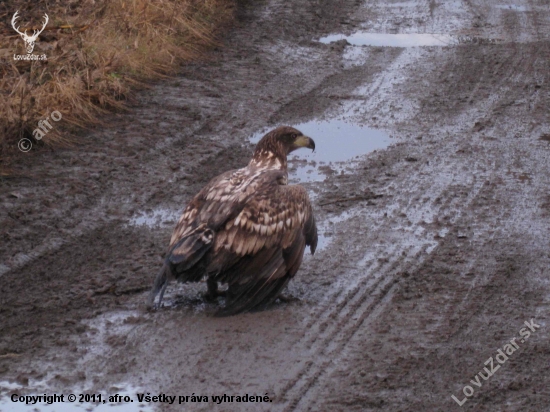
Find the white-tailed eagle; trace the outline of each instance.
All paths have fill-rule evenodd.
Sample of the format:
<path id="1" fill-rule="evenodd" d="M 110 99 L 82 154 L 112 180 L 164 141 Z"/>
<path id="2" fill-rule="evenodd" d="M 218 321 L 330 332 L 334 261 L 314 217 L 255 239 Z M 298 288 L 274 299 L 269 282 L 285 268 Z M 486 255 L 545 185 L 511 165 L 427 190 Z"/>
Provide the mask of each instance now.
<path id="1" fill-rule="evenodd" d="M 149 297 L 149 306 L 153 307 L 156 295 L 160 292 L 159 307 L 168 282 L 173 279 L 183 282 L 196 282 L 206 278 L 208 287 L 207 298 L 213 299 L 222 294 L 226 296 L 226 306 L 217 314 L 230 315 L 262 308 L 274 301 L 300 267 L 306 245 L 314 254 L 318 240 L 316 224 L 308 194 L 301 185 L 287 185 L 287 154 L 299 148 L 315 149 L 314 141 L 292 127 L 284 126 L 270 131 L 257 144 L 252 158 L 246 167 L 226 172 L 212 179 L 188 204 L 174 229 L 164 264 L 155 281 Z M 218 292 L 218 283 L 228 285 L 226 293 Z"/>

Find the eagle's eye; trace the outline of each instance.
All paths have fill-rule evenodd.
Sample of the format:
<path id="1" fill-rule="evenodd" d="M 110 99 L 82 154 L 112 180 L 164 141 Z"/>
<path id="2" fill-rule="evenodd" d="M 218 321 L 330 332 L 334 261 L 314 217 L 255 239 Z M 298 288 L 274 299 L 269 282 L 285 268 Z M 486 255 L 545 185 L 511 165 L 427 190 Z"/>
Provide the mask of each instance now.
<path id="1" fill-rule="evenodd" d="M 291 137 L 294 141 L 297 137 L 297 134 L 296 133 L 292 133 L 291 136 Z"/>

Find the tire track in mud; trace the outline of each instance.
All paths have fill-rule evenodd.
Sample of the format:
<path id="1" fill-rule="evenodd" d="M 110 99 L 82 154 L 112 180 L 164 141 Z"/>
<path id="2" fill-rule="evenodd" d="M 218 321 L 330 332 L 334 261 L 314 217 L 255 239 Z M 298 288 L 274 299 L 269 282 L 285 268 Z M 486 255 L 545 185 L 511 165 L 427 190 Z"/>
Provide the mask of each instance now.
<path id="1" fill-rule="evenodd" d="M 468 221 L 472 217 L 467 215 L 465 217 L 464 212 L 469 210 L 488 186 L 490 186 L 488 173 L 472 173 L 463 177 L 461 182 L 454 181 L 454 176 L 450 179 L 444 187 L 439 186 L 436 191 L 433 191 L 432 199 L 436 199 L 439 204 L 433 204 L 427 209 L 433 211 L 433 216 L 438 218 L 442 217 L 446 220 L 449 227 L 454 227 L 458 228 L 462 227 L 461 221 Z M 434 334 L 439 329 L 444 327 L 444 321 L 450 318 L 452 313 L 456 313 L 458 308 L 464 305 L 468 298 L 467 294 L 461 302 L 451 301 L 440 311 L 439 320 L 434 322 Z M 462 273 L 470 273 L 476 262 L 470 262 L 467 267 L 462 269 Z M 438 247 L 446 243 L 445 238 L 442 242 L 438 242 Z M 478 170 L 477 165 L 473 165 L 472 170 Z M 461 193 L 463 196 L 456 196 L 455 193 Z M 471 281 L 473 282 L 478 278 L 477 277 Z M 457 232 L 456 235 L 463 236 Z M 420 268 L 422 264 L 416 266 Z M 439 317 L 436 313 L 435 318 Z M 449 235 L 455 235 L 455 232 Z"/>
<path id="2" fill-rule="evenodd" d="M 375 311 L 381 310 L 384 305 L 391 300 L 392 293 L 399 281 L 396 275 L 397 271 L 405 265 L 401 260 L 402 253 L 394 253 L 395 258 L 381 267 L 377 265 L 372 265 L 367 275 L 358 280 L 358 284 L 346 294 L 344 302 L 340 302 L 328 317 L 332 321 L 324 328 L 320 327 L 314 336 L 306 336 L 306 344 L 310 344 L 310 359 L 321 359 L 317 362 L 312 360 L 308 361 L 297 377 L 283 389 L 282 396 L 287 398 L 283 411 L 306 410 L 315 398 L 314 392 L 322 386 L 323 377 L 330 374 L 332 364 L 339 358 L 352 337 L 364 324 Z M 423 263 L 422 255 L 427 256 L 426 252 L 427 246 L 420 248 L 408 248 L 406 252 L 406 264 L 416 260 L 416 264 L 409 269 L 414 270 Z M 378 268 L 380 274 L 371 282 L 361 286 L 361 281 L 369 278 Z"/>
<path id="3" fill-rule="evenodd" d="M 329 310 L 330 301 L 325 303 L 323 310 L 319 314 L 333 322 L 329 325 L 327 320 L 315 327 L 313 320 L 309 320 L 305 328 L 309 331 L 314 330 L 315 336 L 306 336 L 305 343 L 311 345 L 311 359 L 326 359 L 320 362 L 309 361 L 297 377 L 285 389 L 288 399 L 284 411 L 305 410 L 320 410 L 318 392 L 330 383 L 330 375 L 337 367 L 337 360 L 346 355 L 342 354 L 357 330 L 370 318 L 383 311 L 383 304 L 390 301 L 394 287 L 399 281 L 395 275 L 401 271 L 416 272 L 424 265 L 431 252 L 427 243 L 420 247 L 410 247 L 402 249 L 398 246 L 387 251 L 386 256 L 397 256 L 385 264 L 373 264 L 366 268 L 366 274 L 357 280 L 357 284 L 351 290 L 338 292 L 339 301 Z M 445 215 L 454 226 L 460 226 L 460 221 L 468 221 L 471 217 L 464 214 L 487 188 L 489 184 L 486 176 L 477 176 L 473 173 L 463 179 L 469 181 L 465 186 L 463 180 L 457 183 L 453 177 L 443 184 L 430 187 L 420 198 L 430 196 L 432 200 L 429 205 L 417 203 L 407 205 L 407 216 L 413 214 L 417 216 L 422 215 L 422 210 L 431 210 L 434 216 Z M 434 330 L 447 327 L 444 321 L 456 312 L 457 302 L 453 301 L 444 308 L 435 324 Z M 472 316 L 479 311 L 470 312 L 464 305 L 474 299 L 464 299 L 457 305 Z M 481 275 L 481 283 L 485 285 L 492 280 L 494 276 Z M 407 257 L 404 262 L 399 261 L 400 253 L 404 251 Z M 478 297 L 485 293 L 481 291 L 474 291 Z M 372 280 L 372 275 L 377 272 L 381 273 Z M 456 187 L 462 183 L 463 191 Z M 360 285 L 366 278 L 368 284 Z M 475 263 L 471 261 L 469 268 L 473 267 Z M 436 204 L 434 199 L 439 199 L 440 203 Z M 421 191 L 421 187 L 417 187 L 417 192 Z M 412 188 L 410 197 L 415 192 Z M 339 354 L 335 359 L 332 354 Z M 460 196 L 456 196 L 457 190 Z"/>
<path id="4" fill-rule="evenodd" d="M 67 234 L 62 238 L 47 239 L 37 246 L 28 252 L 20 253 L 13 259 L 11 264 L 0 264 L 0 277 L 8 274 L 11 272 L 23 269 L 27 265 L 42 257 L 76 241 L 77 239 L 86 235 L 93 231 L 104 227 L 114 219 L 107 220 L 105 214 L 104 205 L 101 204 L 89 210 L 89 215 L 95 219 L 83 220 Z"/>
<path id="5" fill-rule="evenodd" d="M 516 260 L 509 255 L 495 257 L 495 261 L 488 264 L 484 255 L 479 255 L 474 259 L 462 262 L 462 256 L 471 255 L 468 250 L 479 246 L 484 247 L 480 243 L 481 237 L 473 235 L 460 247 L 450 246 L 453 250 L 445 252 L 448 257 L 453 255 L 457 257 L 453 268 L 459 272 L 461 279 L 458 290 L 453 290 L 453 295 L 447 302 L 445 307 L 440 313 L 440 322 L 435 322 L 433 332 L 445 337 L 447 342 L 460 333 L 469 325 L 476 315 L 486 310 L 491 303 L 497 300 L 500 293 L 507 285 L 511 277 L 517 276 L 520 257 Z M 483 232 L 483 244 L 492 245 L 499 243 L 513 243 L 514 232 L 510 230 L 511 222 L 507 222 L 506 214 L 502 210 L 500 214 L 492 214 L 488 217 L 484 217 L 483 227 L 480 227 L 475 216 L 458 216 L 455 224 L 464 226 L 473 224 L 477 226 L 477 230 Z M 481 210 L 488 205 L 494 205 L 499 199 L 498 191 L 503 189 L 493 183 L 502 174 L 495 170 L 490 177 L 486 179 L 478 191 L 479 195 L 471 203 L 468 208 L 472 210 Z M 508 195 L 514 197 L 514 193 Z"/>
<path id="6" fill-rule="evenodd" d="M 477 113 L 477 107 L 472 107 L 471 102 L 484 102 L 489 100 L 490 96 L 481 95 L 488 92 L 491 81 L 494 77 L 494 73 L 506 68 L 506 74 L 501 77 L 495 87 L 501 87 L 515 72 L 513 61 L 514 57 L 509 55 L 493 64 L 493 58 L 484 52 L 490 52 L 492 48 L 503 47 L 499 45 L 484 45 L 476 46 L 460 45 L 451 51 L 452 56 L 442 68 L 438 83 L 448 84 L 446 80 L 458 76 L 459 81 L 453 81 L 443 94 L 461 97 L 446 101 L 449 105 L 448 110 L 453 111 L 457 117 L 464 116 L 463 122 L 471 121 L 469 112 L 473 110 Z M 431 95 L 422 102 L 423 110 L 436 110 L 439 122 L 448 117 L 447 111 L 436 108 L 430 109 Z M 464 84 L 469 84 L 469 89 L 466 94 Z M 465 62 L 471 66 L 465 68 Z M 479 50 L 479 53 L 471 53 Z M 471 67 L 473 63 L 475 70 Z"/>
<path id="7" fill-rule="evenodd" d="M 309 360 L 294 380 L 285 387 L 284 392 L 286 396 L 285 411 L 318 409 L 315 393 L 326 383 L 323 379 L 329 376 L 334 359 L 327 359 L 336 353 L 340 359 L 349 339 L 360 326 L 354 327 L 353 317 L 358 314 L 364 321 L 383 308 L 383 303 L 391 299 L 393 283 L 392 271 L 400 266 L 396 261 L 387 265 L 373 265 L 365 270 L 369 273 L 360 280 L 369 280 L 368 285 L 348 291 L 341 290 L 333 295 L 338 301 L 333 308 L 329 299 L 315 317 L 308 320 L 305 329 L 315 335 L 304 334 L 304 343 L 312 345 L 310 359 L 322 359 L 318 361 Z M 479 198 L 480 203 L 495 204 L 484 200 L 490 184 L 488 179 L 496 166 L 491 164 L 494 160 L 487 152 L 487 161 L 473 167 L 476 172 L 466 173 L 457 171 L 456 176 L 461 178 L 456 182 L 452 172 L 450 181 L 435 189 L 428 189 L 432 202 L 425 207 L 409 204 L 408 215 L 414 210 L 414 214 L 421 215 L 423 210 L 429 210 L 434 217 L 444 215 L 453 228 L 464 229 L 475 217 L 469 209 Z M 525 56 L 525 50 L 515 45 L 499 45 L 497 54 L 499 75 L 493 75 L 488 65 L 494 62 L 493 58 L 482 58 L 478 64 L 484 69 L 467 95 L 467 101 L 479 99 L 483 102 L 471 111 L 467 108 L 461 116 L 468 118 L 473 112 L 491 116 L 491 108 L 498 105 L 506 107 L 509 99 L 516 97 L 515 84 L 516 76 L 532 72 L 534 63 L 533 56 Z M 477 314 L 487 305 L 487 301 L 483 301 L 485 285 L 493 283 L 497 272 L 480 273 L 472 280 L 470 291 L 465 294 L 458 293 L 441 314 L 435 316 L 439 321 L 435 328 L 450 329 L 444 323 L 458 310 L 462 313 L 457 318 L 459 323 L 454 322 L 453 335 L 457 333 Z M 495 234 L 490 232 L 492 218 L 475 228 L 490 242 Z M 486 81 L 496 93 L 496 99 L 487 101 L 479 96 Z M 463 77 L 467 71 L 463 60 L 458 56 L 452 59 L 457 64 L 453 71 Z M 486 256 L 481 255 L 474 261 L 466 261 L 465 266 L 459 266 L 468 272 L 479 263 L 483 263 Z M 488 48 L 476 46 L 470 47 L 464 46 L 464 52 L 470 53 L 474 50 L 479 57 Z M 428 183 L 424 181 L 409 191 L 409 199 Z M 382 274 L 373 281 L 368 276 L 380 268 Z M 440 204 L 435 206 L 433 194 L 438 193 Z M 428 250 L 424 249 L 417 257 L 425 259 Z M 452 92 L 462 91 L 459 81 Z M 505 281 L 500 279 L 497 286 L 505 285 Z M 414 266 L 415 270 L 421 267 L 422 261 Z M 328 319 L 316 324 L 317 320 L 324 317 Z M 481 284 L 481 289 L 474 288 L 475 284 Z M 342 340 L 336 341 L 339 334 L 343 336 Z M 437 335 L 446 334 L 442 329 Z M 493 295 L 497 288 L 492 285 Z M 376 299 L 372 295 L 381 296 Z M 407 251 L 407 256 L 413 256 Z"/>
<path id="8" fill-rule="evenodd" d="M 514 77 L 531 73 L 530 69 L 537 54 L 525 57 L 525 50 L 529 48 L 525 43 L 517 43 L 519 33 L 529 33 L 523 40 L 531 41 L 540 38 L 539 30 L 530 34 L 530 28 L 539 26 L 534 22 L 539 14 L 529 10 L 534 10 L 534 6 L 525 6 L 528 10 L 523 12 L 503 10 L 494 5 L 478 4 L 472 1 L 464 1 L 471 13 L 483 22 L 476 30 L 479 36 L 488 37 L 483 34 L 485 26 L 492 27 L 487 21 L 494 19 L 504 28 L 505 42 L 496 44 L 465 44 L 459 45 L 451 50 L 452 56 L 442 68 L 438 83 L 451 86 L 443 93 L 447 95 L 462 96 L 457 99 L 447 100 L 447 107 L 452 110 L 464 112 L 462 121 L 471 121 L 469 112 L 479 111 L 489 117 L 493 114 L 489 107 L 479 110 L 481 104 L 485 103 L 498 110 L 501 104 L 506 105 L 505 95 L 514 85 Z M 423 100 L 422 108 L 430 110 L 429 103 L 432 96 L 426 96 Z M 446 110 L 438 110 L 440 119 L 447 116 Z M 468 93 L 464 93 L 464 84 L 470 84 Z M 459 80 L 455 80 L 457 75 Z"/>
<path id="9" fill-rule="evenodd" d="M 506 80 L 509 85 L 505 90 L 500 100 L 503 102 L 498 108 L 508 107 L 515 102 L 519 95 L 517 88 L 522 82 L 516 80 L 528 74 L 534 73 L 535 64 L 539 54 L 535 49 L 537 46 L 533 44 L 524 46 L 521 50 L 516 50 L 516 46 L 512 52 L 513 56 L 513 61 L 510 63 L 513 69 Z M 498 87 L 502 87 L 505 81 L 498 83 Z"/>
<path id="10" fill-rule="evenodd" d="M 285 412 L 296 410 L 307 410 L 315 400 L 317 391 L 321 390 L 333 369 L 333 362 L 344 355 L 342 353 L 352 337 L 376 311 L 381 311 L 384 304 L 390 300 L 394 287 L 398 282 L 398 273 L 416 271 L 423 265 L 425 260 L 441 242 L 429 242 L 429 237 L 434 231 L 429 229 L 421 234 L 422 240 L 414 233 L 409 234 L 412 244 L 405 239 L 400 244 L 385 250 L 384 255 L 374 262 L 349 277 L 355 280 L 346 288 L 340 288 L 328 297 L 307 320 L 301 338 L 295 346 L 305 347 L 310 354 L 307 361 L 293 379 L 283 388 L 281 395 L 286 401 L 283 408 Z M 486 183 L 486 177 L 477 175 L 473 172 L 457 181 L 454 171 L 446 170 L 448 179 L 441 179 L 425 188 L 428 182 L 422 181 L 409 186 L 402 182 L 403 186 L 407 187 L 409 202 L 401 209 L 416 227 L 421 227 L 425 214 L 431 222 L 439 216 L 445 215 L 450 224 L 458 221 L 463 213 L 475 200 Z M 456 192 L 457 183 L 465 188 L 457 199 Z M 423 203 L 419 201 L 413 202 L 413 198 L 423 199 L 430 198 L 430 202 Z M 380 224 L 372 231 L 382 231 L 384 224 Z M 393 218 L 388 224 L 396 225 Z M 317 362 L 313 359 L 325 359 Z"/>
<path id="11" fill-rule="evenodd" d="M 319 384 L 320 379 L 327 374 L 334 359 L 331 355 L 341 353 L 351 338 L 378 307 L 388 301 L 394 287 L 398 282 L 397 273 L 414 270 L 421 265 L 428 255 L 427 251 L 430 245 L 426 244 L 420 246 L 414 246 L 398 247 L 388 250 L 385 256 L 362 270 L 363 274 L 356 277 L 354 284 L 346 289 L 342 288 L 332 295 L 327 297 L 321 309 L 314 314 L 307 322 L 300 340 L 296 345 L 307 348 L 309 360 L 297 374 L 293 380 L 282 389 L 281 396 L 288 399 L 285 403 L 284 411 L 303 410 L 306 399 L 314 399 L 307 394 Z M 310 359 L 325 359 L 319 364 Z M 321 322 L 317 321 L 322 318 L 326 319 Z"/>
<path id="12" fill-rule="evenodd" d="M 395 269 L 398 264 L 398 259 L 402 255 L 391 249 L 385 258 L 380 258 L 378 262 L 373 263 L 369 266 L 365 267 L 363 276 L 356 277 L 355 281 L 346 289 L 341 288 L 337 294 L 340 297 L 335 303 L 333 298 L 328 298 L 323 310 L 317 312 L 309 321 L 304 329 L 303 339 L 305 344 L 311 346 L 323 335 L 329 335 L 330 338 L 337 334 L 336 330 L 341 326 L 335 323 L 331 321 L 339 315 L 347 318 L 350 311 L 354 309 L 350 302 L 360 298 L 366 294 L 377 288 L 384 278 L 382 275 L 373 275 L 377 271 L 380 273 L 389 272 Z M 389 261 L 387 256 L 395 256 L 395 260 Z M 317 321 L 322 318 L 326 319 L 321 322 Z M 362 281 L 366 281 L 365 285 L 361 285 Z M 344 296 L 340 296 L 343 292 Z"/>
<path id="13" fill-rule="evenodd" d="M 115 187 L 97 201 L 96 205 L 82 212 L 82 214 L 89 217 L 83 219 L 74 227 L 65 231 L 63 237 L 47 238 L 38 245 L 30 250 L 22 252 L 12 258 L 10 263 L 0 263 L 0 277 L 21 269 L 42 257 L 74 243 L 80 238 L 84 237 L 96 230 L 102 229 L 116 221 L 126 220 L 126 218 L 113 216 L 107 211 L 105 206 L 112 199 L 117 197 L 116 193 L 121 189 Z M 216 158 L 224 147 L 215 141 L 209 141 L 209 148 L 214 147 L 214 152 L 210 151 L 208 156 L 206 156 L 199 166 L 208 164 L 210 160 Z M 188 139 L 185 143 L 187 150 L 192 150 L 198 154 L 205 144 L 197 139 Z M 157 149 L 171 148 L 180 144 L 180 142 L 173 139 L 167 139 L 156 144 Z M 140 200 L 140 204 L 144 205 L 148 204 L 150 200 L 155 198 L 160 192 L 156 189 Z M 132 202 L 131 197 L 127 197 L 123 200 L 118 200 L 117 204 L 127 204 Z M 200 174 L 201 178 L 196 180 L 207 182 L 209 175 Z M 197 129 L 196 133 L 199 135 L 202 129 Z M 193 171 L 190 167 L 189 172 Z"/>

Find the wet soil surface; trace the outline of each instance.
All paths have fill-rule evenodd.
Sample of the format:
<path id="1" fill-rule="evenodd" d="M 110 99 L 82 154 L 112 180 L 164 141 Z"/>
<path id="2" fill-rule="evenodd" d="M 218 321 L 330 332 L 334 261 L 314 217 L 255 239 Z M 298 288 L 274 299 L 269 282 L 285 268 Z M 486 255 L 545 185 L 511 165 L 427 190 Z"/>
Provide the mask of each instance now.
<path id="1" fill-rule="evenodd" d="M 75 393 L 132 394 L 134 400 L 111 410 L 191 410 L 484 411 L 550 411 L 550 269 L 550 11 L 547 1 L 367 1 L 309 2 L 268 0 L 241 6 L 237 25 L 207 61 L 185 67 L 180 77 L 147 89 L 128 113 L 109 117 L 107 126 L 82 134 L 77 149 L 30 151 L 20 162 L 25 175 L 0 181 L 0 410 L 28 410 L 9 401 L 9 394 Z M 303 181 L 312 198 L 322 238 L 319 252 L 307 258 L 286 292 L 291 299 L 264 311 L 225 318 L 211 316 L 223 302 L 206 303 L 201 295 L 206 285 L 172 285 L 165 296 L 167 306 L 152 314 L 144 309 L 147 292 L 158 269 L 176 218 L 187 202 L 212 176 L 247 163 L 252 151 L 251 138 L 266 126 L 340 122 L 381 132 L 390 138 L 389 145 L 342 163 L 325 155 L 337 147 L 355 144 L 335 132 L 336 141 L 317 146 L 318 158 L 303 151 L 291 164 L 294 182 Z M 358 32 L 395 34 L 432 33 L 466 39 L 448 45 L 393 47 L 351 44 L 343 38 Z M 135 393 L 178 395 L 269 395 L 270 403 L 138 403 Z M 340 34 L 340 41 L 320 43 L 319 38 Z M 316 177 L 309 179 L 299 177 L 304 166 Z"/>

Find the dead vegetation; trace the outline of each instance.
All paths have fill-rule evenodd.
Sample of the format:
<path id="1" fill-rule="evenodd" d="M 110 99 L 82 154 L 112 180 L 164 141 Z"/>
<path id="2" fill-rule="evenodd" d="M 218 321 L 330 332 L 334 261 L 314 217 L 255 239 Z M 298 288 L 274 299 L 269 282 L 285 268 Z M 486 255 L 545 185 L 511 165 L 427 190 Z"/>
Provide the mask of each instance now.
<path id="1" fill-rule="evenodd" d="M 173 74 L 181 63 L 198 58 L 204 50 L 215 43 L 215 38 L 220 29 L 231 21 L 233 14 L 233 0 L 64 0 L 55 2 L 6 1 L 0 5 L 1 24 L 0 29 L 0 90 L 2 103 L 0 107 L 0 172 L 5 174 L 13 160 L 24 154 L 17 150 L 17 142 L 25 137 L 35 145 L 57 145 L 71 143 L 71 133 L 80 128 L 99 123 L 101 115 L 109 111 L 122 109 L 131 92 L 146 81 Z M 27 55 L 23 40 L 11 25 L 12 16 L 19 9 L 18 30 L 31 34 L 42 26 L 46 12 L 50 20 L 37 40 L 33 55 L 46 55 L 47 60 L 41 61 L 16 60 L 14 55 Z M 49 119 L 53 111 L 62 113 L 62 122 L 50 122 L 54 127 L 47 128 L 42 137 L 35 131 L 40 120 Z"/>

